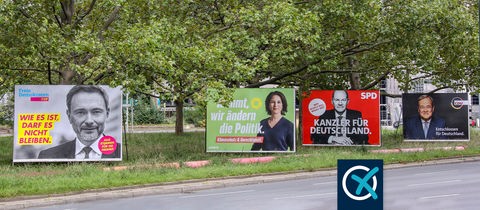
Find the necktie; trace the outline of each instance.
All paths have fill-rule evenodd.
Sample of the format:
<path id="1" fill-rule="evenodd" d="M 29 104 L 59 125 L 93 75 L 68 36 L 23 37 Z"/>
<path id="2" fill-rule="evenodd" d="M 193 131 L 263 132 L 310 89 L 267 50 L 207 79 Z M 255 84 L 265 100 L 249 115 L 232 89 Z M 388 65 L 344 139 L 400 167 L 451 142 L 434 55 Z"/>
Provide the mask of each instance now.
<path id="1" fill-rule="evenodd" d="M 423 125 L 423 129 L 425 138 L 427 138 L 428 129 L 429 127 L 429 123 L 428 122 L 424 122 Z"/>
<path id="2" fill-rule="evenodd" d="M 341 131 L 340 136 L 345 136 L 345 134 L 343 129 L 344 125 L 343 127 L 342 121 L 343 115 L 342 117 L 341 115 L 337 117 L 338 121 L 337 125 L 341 128 L 340 133 Z M 337 138 L 339 135 L 337 132 Z M 338 131 L 338 129 L 336 130 Z"/>
<path id="3" fill-rule="evenodd" d="M 89 154 L 92 149 L 93 148 L 86 146 L 88 147 L 84 147 L 83 150 L 85 152 L 85 156 L 84 159 L 89 159 Z"/>

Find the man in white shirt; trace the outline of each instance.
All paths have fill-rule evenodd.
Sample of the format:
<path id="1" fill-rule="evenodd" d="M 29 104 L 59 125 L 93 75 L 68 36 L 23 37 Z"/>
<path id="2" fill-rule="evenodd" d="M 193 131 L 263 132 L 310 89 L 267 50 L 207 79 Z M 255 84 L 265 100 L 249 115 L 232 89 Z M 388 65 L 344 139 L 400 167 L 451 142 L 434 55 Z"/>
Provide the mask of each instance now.
<path id="1" fill-rule="evenodd" d="M 335 90 L 332 95 L 332 99 L 331 101 L 334 107 L 334 110 L 326 110 L 319 118 L 320 124 L 327 126 L 321 126 L 317 129 L 319 132 L 311 135 L 314 144 L 350 145 L 354 144 L 361 145 L 368 144 L 368 134 L 362 133 L 364 126 L 359 122 L 363 122 L 362 113 L 358 111 L 346 108 L 349 102 L 347 90 Z"/>

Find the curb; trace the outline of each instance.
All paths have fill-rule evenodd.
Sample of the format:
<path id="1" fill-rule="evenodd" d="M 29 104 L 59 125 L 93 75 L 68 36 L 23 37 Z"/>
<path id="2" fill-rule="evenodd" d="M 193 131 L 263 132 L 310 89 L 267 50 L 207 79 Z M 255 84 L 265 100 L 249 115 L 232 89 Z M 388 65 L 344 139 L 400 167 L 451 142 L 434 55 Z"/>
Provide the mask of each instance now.
<path id="1" fill-rule="evenodd" d="M 75 194 L 61 194 L 45 196 L 44 197 L 36 196 L 28 198 L 18 198 L 0 202 L 0 209 L 16 209 L 57 205 L 95 200 L 127 198 L 150 195 L 176 193 L 186 193 L 194 191 L 225 187 L 274 182 L 297 179 L 302 179 L 337 175 L 336 169 L 326 169 L 318 171 L 308 172 L 303 171 L 280 173 L 267 174 L 251 176 L 245 176 L 221 178 L 198 180 L 193 180 L 185 182 L 173 183 L 168 183 L 156 185 L 147 185 L 110 189 L 97 190 Z M 465 162 L 480 161 L 480 156 L 474 156 L 472 157 L 463 157 L 447 159 L 443 159 L 428 161 L 413 163 L 401 163 L 384 165 L 385 170 L 408 167 L 432 165 L 459 163 Z"/>
<path id="2" fill-rule="evenodd" d="M 454 150 L 458 151 L 462 150 L 462 151 L 466 149 L 466 146 L 450 146 L 446 147 L 437 147 L 429 149 L 425 148 L 405 148 L 387 149 L 373 150 L 369 150 L 369 152 L 374 153 L 391 153 L 410 152 L 421 152 L 433 150 Z"/>
<path id="3" fill-rule="evenodd" d="M 179 168 L 183 166 L 191 168 L 198 168 L 206 166 L 212 162 L 209 160 L 200 160 L 198 161 L 189 161 L 181 163 L 179 162 L 164 163 L 160 164 L 146 165 L 124 166 L 119 166 L 109 167 L 103 168 L 103 171 L 113 171 L 126 170 L 136 168 L 153 168 L 151 167 L 160 168 Z M 438 147 L 430 149 L 422 148 L 403 148 L 389 149 L 373 150 L 369 150 L 369 152 L 374 153 L 397 153 L 404 152 L 402 153 L 411 152 L 422 152 L 432 150 L 465 150 L 466 146 L 452 146 L 448 147 Z M 239 158 L 233 158 L 228 160 L 235 164 L 246 164 L 267 163 L 272 161 L 278 158 L 283 158 L 279 156 L 265 156 L 263 157 Z"/>

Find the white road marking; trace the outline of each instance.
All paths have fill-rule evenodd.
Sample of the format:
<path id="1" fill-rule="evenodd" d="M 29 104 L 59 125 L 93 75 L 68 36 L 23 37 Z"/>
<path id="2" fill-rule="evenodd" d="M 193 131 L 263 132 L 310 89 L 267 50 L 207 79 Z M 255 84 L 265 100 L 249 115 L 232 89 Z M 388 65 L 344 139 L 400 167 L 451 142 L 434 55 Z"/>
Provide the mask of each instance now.
<path id="1" fill-rule="evenodd" d="M 433 182 L 426 183 L 412 184 L 408 185 L 408 187 L 413 187 L 427 185 L 443 184 L 458 182 L 462 181 L 463 180 L 458 180 L 458 179 L 456 180 L 449 180 L 445 181 Z"/>
<path id="2" fill-rule="evenodd" d="M 205 194 L 196 195 L 184 196 L 178 198 L 187 198 L 202 197 L 211 196 L 226 195 L 235 194 L 246 193 L 253 192 L 256 190 L 247 190 L 243 191 L 237 191 L 221 193 Z"/>
<path id="3" fill-rule="evenodd" d="M 293 196 L 281 197 L 273 198 L 276 200 L 285 199 L 296 198 L 313 197 L 330 197 L 332 195 L 336 195 L 336 192 L 332 193 L 327 193 L 315 194 L 301 195 Z"/>
<path id="4" fill-rule="evenodd" d="M 449 197 L 458 196 L 461 194 L 448 194 L 444 195 L 438 195 L 434 196 L 420 197 L 419 200 L 431 199 L 442 198 Z"/>
<path id="5" fill-rule="evenodd" d="M 458 172 L 458 170 L 445 170 L 443 171 L 429 172 L 421 173 L 417 173 L 413 175 L 416 176 L 431 175 L 441 173 L 456 172 Z"/>
<path id="6" fill-rule="evenodd" d="M 327 182 L 315 183 L 312 185 L 322 185 L 330 184 L 334 184 L 338 183 L 335 181 L 331 181 L 333 182 Z"/>

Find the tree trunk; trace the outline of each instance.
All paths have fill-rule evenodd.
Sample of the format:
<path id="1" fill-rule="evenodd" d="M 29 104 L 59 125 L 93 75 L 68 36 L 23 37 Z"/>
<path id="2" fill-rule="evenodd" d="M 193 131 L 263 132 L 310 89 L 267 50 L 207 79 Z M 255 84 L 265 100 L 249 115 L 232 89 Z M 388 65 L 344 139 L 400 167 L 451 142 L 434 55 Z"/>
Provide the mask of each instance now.
<path id="1" fill-rule="evenodd" d="M 62 12 L 60 13 L 62 21 L 63 24 L 67 25 L 72 23 L 74 12 L 75 14 L 75 1 L 73 0 L 61 0 L 60 3 L 62 7 Z"/>
<path id="2" fill-rule="evenodd" d="M 350 72 L 350 83 L 351 89 L 356 90 L 361 89 L 360 74 L 361 73 L 355 73 L 356 68 L 357 64 L 357 62 L 354 58 L 350 57 L 348 59 L 349 66 L 352 72 L 351 74 Z"/>
<path id="3" fill-rule="evenodd" d="M 361 89 L 360 80 L 360 73 L 351 73 L 350 75 L 350 79 L 351 89 L 356 90 Z"/>
<path id="4" fill-rule="evenodd" d="M 68 70 L 64 70 L 63 72 L 62 70 L 61 77 L 62 77 L 61 80 L 61 84 L 64 85 L 69 85 L 73 84 L 73 80 L 75 73 L 74 71 Z"/>
<path id="5" fill-rule="evenodd" d="M 175 129 L 175 133 L 178 135 L 183 133 L 184 132 L 183 127 L 183 113 L 184 103 L 182 99 L 177 99 L 176 101 L 175 99 L 176 109 L 176 116 Z"/>
<path id="6" fill-rule="evenodd" d="M 296 100 L 298 99 L 299 102 L 298 113 L 296 107 L 295 108 L 296 103 L 294 103 L 295 117 L 296 115 L 295 124 L 295 130 L 298 131 L 296 136 L 295 137 L 296 141 L 301 140 L 303 141 L 303 131 L 302 127 L 303 125 L 303 121 L 301 120 L 303 116 L 302 111 L 303 102 L 303 98 L 304 88 L 303 89 L 300 85 L 297 95 Z M 296 144 L 295 147 L 296 148 L 297 148 Z M 303 142 L 300 143 L 303 144 Z"/>

